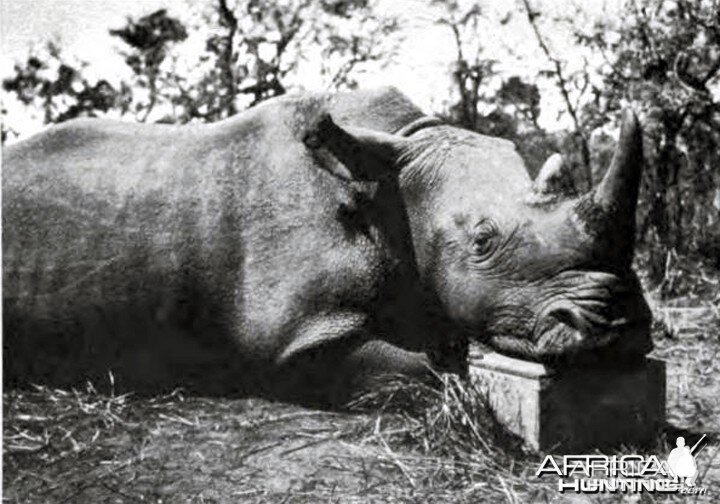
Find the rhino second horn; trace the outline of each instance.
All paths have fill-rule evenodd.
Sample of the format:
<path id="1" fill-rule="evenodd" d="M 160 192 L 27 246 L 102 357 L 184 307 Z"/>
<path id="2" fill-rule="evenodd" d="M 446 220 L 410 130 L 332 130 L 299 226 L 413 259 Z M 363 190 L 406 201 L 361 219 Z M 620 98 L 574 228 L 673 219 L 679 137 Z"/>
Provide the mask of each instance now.
<path id="1" fill-rule="evenodd" d="M 567 176 L 564 159 L 560 154 L 555 153 L 546 160 L 532 184 L 532 187 L 525 199 L 525 203 L 531 206 L 540 206 L 558 201 L 563 194 L 561 189 L 563 180 Z"/>
<path id="2" fill-rule="evenodd" d="M 539 172 L 533 183 L 533 191 L 538 194 L 551 194 L 555 192 L 554 188 L 557 182 L 561 180 L 564 175 L 564 159 L 562 155 L 558 153 L 554 153 L 546 160 Z"/>
<path id="3" fill-rule="evenodd" d="M 632 110 L 627 109 L 623 112 L 621 130 L 617 147 L 610 166 L 596 190 L 594 198 L 595 203 L 620 218 L 634 219 L 643 164 L 642 132 L 636 115 Z"/>

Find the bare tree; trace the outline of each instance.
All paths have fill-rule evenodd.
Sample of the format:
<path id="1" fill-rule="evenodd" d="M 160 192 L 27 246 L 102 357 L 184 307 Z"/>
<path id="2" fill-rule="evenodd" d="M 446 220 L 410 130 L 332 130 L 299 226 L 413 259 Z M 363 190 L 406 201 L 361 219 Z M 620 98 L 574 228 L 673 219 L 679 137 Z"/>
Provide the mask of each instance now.
<path id="1" fill-rule="evenodd" d="M 461 11 L 457 3 L 453 2 L 446 3 L 436 2 L 442 4 L 446 14 L 439 19 L 438 23 L 449 28 L 452 34 L 456 52 L 456 58 L 453 63 L 452 78 L 459 96 L 459 102 L 457 106 L 458 120 L 463 126 L 473 129 L 478 129 L 479 109 L 481 101 L 480 88 L 493 73 L 494 60 L 483 57 L 482 46 L 478 44 L 471 50 L 472 54 L 468 54 L 465 41 L 465 36 L 469 32 L 474 36 L 478 30 L 478 22 L 482 15 L 479 5 L 475 4 L 465 11 Z"/>
<path id="2" fill-rule="evenodd" d="M 234 68 L 234 46 L 235 38 L 238 27 L 238 21 L 232 10 L 228 8 L 227 0 L 218 0 L 218 4 L 219 24 L 225 29 L 225 33 L 220 39 L 218 59 L 218 66 L 220 70 L 222 85 L 224 93 L 221 97 L 221 108 L 226 110 L 227 115 L 233 115 L 236 111 L 235 103 L 234 99 L 237 93 L 236 78 Z"/>
<path id="3" fill-rule="evenodd" d="M 563 62 L 553 54 L 540 30 L 537 20 L 542 14 L 538 11 L 533 9 L 530 4 L 529 0 L 522 0 L 527 19 L 531 27 L 536 40 L 540 48 L 552 65 L 556 83 L 565 104 L 566 109 L 572 120 L 575 128 L 575 141 L 580 152 L 588 187 L 592 187 L 593 182 L 588 135 L 585 126 L 582 122 L 579 115 L 579 107 L 578 103 L 573 101 L 570 95 L 570 83 L 565 73 Z"/>

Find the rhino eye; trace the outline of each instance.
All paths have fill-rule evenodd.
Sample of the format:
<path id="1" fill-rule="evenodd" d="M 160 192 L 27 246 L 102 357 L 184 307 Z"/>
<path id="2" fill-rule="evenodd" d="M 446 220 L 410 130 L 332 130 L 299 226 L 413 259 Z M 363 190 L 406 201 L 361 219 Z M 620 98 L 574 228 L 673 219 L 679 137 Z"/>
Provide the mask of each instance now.
<path id="1" fill-rule="evenodd" d="M 492 222 L 483 219 L 475 228 L 472 242 L 473 254 L 478 259 L 483 259 L 488 257 L 494 252 L 497 245 L 499 232 L 496 227 Z"/>

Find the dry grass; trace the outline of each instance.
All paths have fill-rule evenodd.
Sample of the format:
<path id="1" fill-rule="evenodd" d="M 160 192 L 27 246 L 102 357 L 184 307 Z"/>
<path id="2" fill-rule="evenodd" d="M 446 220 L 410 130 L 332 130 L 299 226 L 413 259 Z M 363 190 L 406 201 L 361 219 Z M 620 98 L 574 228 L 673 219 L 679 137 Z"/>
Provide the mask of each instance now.
<path id="1" fill-rule="evenodd" d="M 444 376 L 445 386 L 441 391 L 422 385 L 398 381 L 355 402 L 352 414 L 314 411 L 256 400 L 228 400 L 185 398 L 179 393 L 155 399 L 99 395 L 91 385 L 84 392 L 57 390 L 41 387 L 30 390 L 5 393 L 5 499 L 20 502 L 177 502 L 232 502 L 241 497 L 243 502 L 383 501 L 477 501 L 479 496 L 499 498 L 514 494 L 528 476 L 504 445 L 522 455 L 518 443 L 495 422 L 481 395 L 452 376 Z"/>
<path id="2" fill-rule="evenodd" d="M 454 376 L 442 376 L 444 386 L 439 390 L 398 379 L 354 402 L 347 413 L 315 411 L 257 399 L 235 400 L 184 396 L 180 391 L 157 399 L 99 393 L 90 385 L 83 391 L 56 390 L 44 387 L 4 393 L 4 500 L 10 502 L 378 502 L 716 502 L 720 497 L 720 343 L 716 302 L 693 298 L 691 308 L 704 307 L 711 320 L 689 331 L 666 320 L 663 309 L 684 303 L 656 304 L 655 356 L 668 362 L 668 429 L 660 435 L 651 453 L 666 455 L 677 432 L 708 433 L 712 440 L 697 459 L 701 472 L 700 484 L 708 488 L 708 495 L 700 497 L 642 495 L 641 499 L 620 495 L 582 496 L 558 494 L 554 481 L 539 480 L 534 475 L 541 456 L 524 450 L 519 440 L 506 432 L 496 421 L 481 392 Z M 637 453 L 634 447 L 624 447 L 617 454 Z"/>
<path id="3" fill-rule="evenodd" d="M 478 502 L 571 502 L 570 497 L 558 494 L 553 481 L 538 480 L 534 475 L 540 456 L 523 450 L 518 440 L 498 426 L 480 391 L 448 374 L 441 390 L 399 380 L 355 402 L 352 413 L 323 412 L 259 400 L 226 400 L 183 397 L 181 393 L 153 399 L 98 394 L 92 387 L 80 393 L 38 387 L 30 391 L 5 393 L 4 497 L 9 502 Z M 719 433 L 718 406 L 710 398 L 713 390 L 699 389 L 709 373 L 696 374 L 686 366 L 682 379 L 701 381 L 684 383 L 671 373 L 670 419 L 677 427 Z M 720 490 L 720 460 L 711 463 L 712 446 L 699 462 L 706 471 L 701 484 Z M 682 354 L 703 367 L 711 356 L 706 345 L 685 346 Z M 577 497 L 580 502 L 610 502 L 633 501 L 621 496 Z M 683 497 L 651 497 L 641 502 L 684 501 Z M 664 435 L 659 438 L 657 453 L 666 454 L 670 449 Z M 671 356 L 679 350 L 670 344 L 658 353 Z M 713 502 L 709 495 L 700 501 Z M 618 453 L 634 452 L 631 447 Z"/>

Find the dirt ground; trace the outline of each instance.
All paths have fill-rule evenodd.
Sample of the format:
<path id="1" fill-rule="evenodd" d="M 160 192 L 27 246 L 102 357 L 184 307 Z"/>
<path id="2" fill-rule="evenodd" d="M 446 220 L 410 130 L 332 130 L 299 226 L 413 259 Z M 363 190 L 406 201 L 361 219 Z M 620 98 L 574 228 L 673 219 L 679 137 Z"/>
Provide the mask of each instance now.
<path id="1" fill-rule="evenodd" d="M 456 451 L 450 444 L 465 438 L 454 434 L 439 442 L 426 436 L 449 417 L 442 404 L 436 416 L 417 417 L 398 413 L 330 413 L 254 399 L 234 400 L 183 396 L 180 392 L 165 397 L 141 398 L 98 394 L 91 389 L 80 392 L 39 388 L 29 391 L 6 391 L 4 397 L 3 502 L 134 503 L 363 502 L 720 502 L 720 344 L 718 304 L 692 301 L 654 306 L 657 323 L 655 356 L 667 362 L 668 429 L 659 437 L 656 454 L 666 456 L 677 429 L 706 434 L 712 439 L 698 457 L 699 485 L 708 488 L 705 496 L 588 496 L 559 494 L 554 485 L 534 478 L 540 455 L 497 445 L 490 437 L 468 450 L 461 440 Z M 471 420 L 461 418 L 456 428 L 473 427 Z"/>

